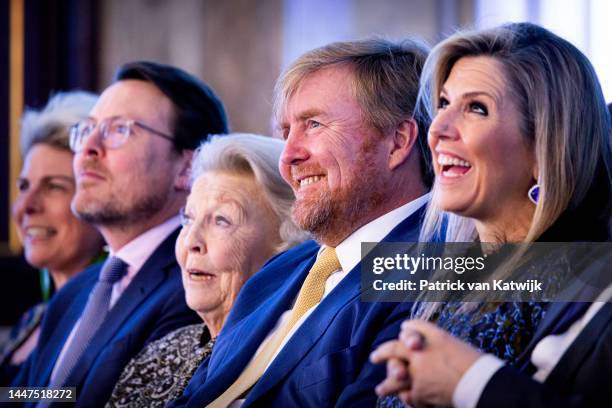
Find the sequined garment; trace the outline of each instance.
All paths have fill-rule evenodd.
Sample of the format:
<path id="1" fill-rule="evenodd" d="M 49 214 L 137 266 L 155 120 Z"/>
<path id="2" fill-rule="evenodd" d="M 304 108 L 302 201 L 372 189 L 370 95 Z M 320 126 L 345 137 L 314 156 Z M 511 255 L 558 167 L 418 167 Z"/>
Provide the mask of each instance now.
<path id="1" fill-rule="evenodd" d="M 533 302 L 525 303 L 514 302 L 500 303 L 484 303 L 467 312 L 460 310 L 461 303 L 456 302 L 446 304 L 438 311 L 434 320 L 438 326 L 444 329 L 460 339 L 469 343 L 483 352 L 492 354 L 512 365 L 531 340 L 537 328 L 545 313 L 546 304 Z M 394 408 L 405 407 L 397 397 L 390 396 L 378 399 L 377 408 Z"/>
<path id="2" fill-rule="evenodd" d="M 189 381 L 202 361 L 211 354 L 214 342 L 204 324 L 197 324 L 181 328 L 150 344 L 144 349 L 126 366 L 121 375 L 106 406 L 111 407 L 164 407 L 168 402 L 181 396 Z"/>
<path id="3" fill-rule="evenodd" d="M 456 337 L 465 341 L 484 352 L 492 354 L 512 365 L 531 340 L 545 312 L 546 304 L 530 302 L 526 303 L 509 302 L 505 303 L 483 304 L 473 313 L 459 313 L 460 304 L 456 303 L 447 304 L 440 312 L 436 324 Z"/>

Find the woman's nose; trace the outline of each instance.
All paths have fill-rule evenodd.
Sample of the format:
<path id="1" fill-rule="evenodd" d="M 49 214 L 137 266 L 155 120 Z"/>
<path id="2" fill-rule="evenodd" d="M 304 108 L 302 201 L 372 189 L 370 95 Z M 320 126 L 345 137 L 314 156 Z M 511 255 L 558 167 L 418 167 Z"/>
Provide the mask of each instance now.
<path id="1" fill-rule="evenodd" d="M 453 139 L 458 137 L 459 135 L 457 127 L 457 113 L 450 109 L 451 108 L 447 108 L 439 111 L 438 112 L 431 123 L 429 132 L 431 137 L 440 138 L 449 138 Z"/>
<path id="2" fill-rule="evenodd" d="M 204 236 L 203 232 L 196 226 L 192 224 L 191 229 L 187 235 L 186 240 L 186 246 L 190 252 L 195 253 L 202 254 L 206 253 L 207 249 L 205 240 L 203 234 Z"/>
<path id="3" fill-rule="evenodd" d="M 25 214 L 34 214 L 43 211 L 43 201 L 40 195 L 40 190 L 32 188 L 27 191 L 20 193 L 20 197 L 16 203 L 17 211 L 21 211 Z"/>

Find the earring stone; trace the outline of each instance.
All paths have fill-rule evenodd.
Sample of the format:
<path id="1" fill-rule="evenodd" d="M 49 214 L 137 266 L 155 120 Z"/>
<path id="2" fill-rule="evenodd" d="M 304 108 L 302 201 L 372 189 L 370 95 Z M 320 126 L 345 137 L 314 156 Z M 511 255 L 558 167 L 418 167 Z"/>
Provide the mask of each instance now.
<path id="1" fill-rule="evenodd" d="M 538 203 L 540 187 L 539 184 L 535 184 L 530 188 L 528 192 L 528 196 L 529 200 L 535 204 L 537 204 Z"/>

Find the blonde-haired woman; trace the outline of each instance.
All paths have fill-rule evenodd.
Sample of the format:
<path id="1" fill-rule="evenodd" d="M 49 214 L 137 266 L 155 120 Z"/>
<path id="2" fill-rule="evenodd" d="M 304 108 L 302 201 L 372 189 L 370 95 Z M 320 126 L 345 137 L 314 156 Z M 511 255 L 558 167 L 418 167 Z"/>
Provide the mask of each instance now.
<path id="1" fill-rule="evenodd" d="M 459 33 L 437 45 L 426 62 L 424 79 L 435 113 L 429 135 L 436 176 L 433 197 L 422 234 L 425 240 L 444 225 L 447 241 L 477 241 L 497 244 L 523 242 L 606 241 L 610 239 L 611 172 L 610 123 L 601 89 L 593 69 L 586 57 L 567 41 L 536 25 L 520 22 L 482 31 Z M 417 305 L 416 316 L 432 320 L 455 336 L 451 336 L 430 323 L 419 321 L 405 322 L 400 340 L 383 345 L 373 357 L 376 362 L 388 361 L 388 378 L 377 390 L 383 395 L 397 391 L 404 402 L 420 404 L 451 405 L 459 380 L 484 351 L 513 364 L 533 335 L 543 315 L 542 305 L 530 303 L 475 304 L 457 303 L 422 303 Z M 566 375 L 556 391 L 563 399 L 575 391 L 576 379 Z M 568 315 L 569 304 L 547 312 L 546 321 Z M 610 333 L 608 329 L 599 349 L 610 362 Z M 603 389 L 592 389 L 592 395 L 601 395 Z M 479 351 L 456 339 L 470 342 Z M 598 376 L 595 371 L 582 376 Z M 536 355 L 538 361 L 547 360 Z"/>

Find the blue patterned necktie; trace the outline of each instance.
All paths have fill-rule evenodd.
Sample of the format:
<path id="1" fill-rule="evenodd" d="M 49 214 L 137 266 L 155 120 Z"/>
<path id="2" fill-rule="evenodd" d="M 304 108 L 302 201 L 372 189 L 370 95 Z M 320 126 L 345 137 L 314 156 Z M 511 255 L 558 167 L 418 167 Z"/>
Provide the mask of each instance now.
<path id="1" fill-rule="evenodd" d="M 52 387 L 71 386 L 71 384 L 64 384 L 67 380 L 91 341 L 94 335 L 104 321 L 108 313 L 113 284 L 119 280 L 127 272 L 127 264 L 117 257 L 110 257 L 105 262 L 102 268 L 97 282 L 92 291 L 80 320 L 79 326 L 59 366 L 56 371 L 56 375 L 52 379 L 50 386 Z"/>

